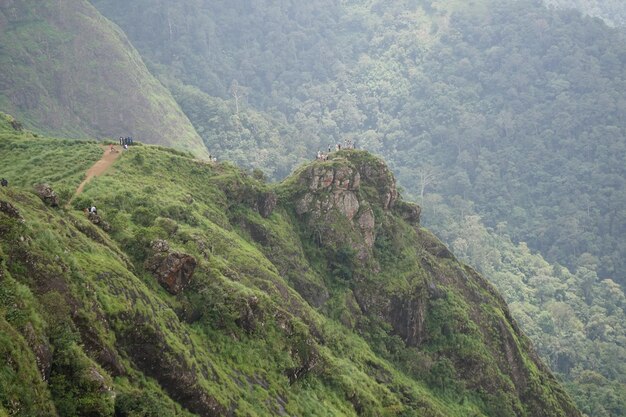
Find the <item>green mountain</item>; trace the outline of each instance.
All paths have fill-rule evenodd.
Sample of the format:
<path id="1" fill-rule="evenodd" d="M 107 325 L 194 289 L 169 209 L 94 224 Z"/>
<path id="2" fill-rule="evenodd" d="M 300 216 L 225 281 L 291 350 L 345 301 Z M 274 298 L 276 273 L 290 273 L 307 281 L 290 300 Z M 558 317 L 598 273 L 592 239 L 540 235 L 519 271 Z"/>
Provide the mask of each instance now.
<path id="1" fill-rule="evenodd" d="M 626 285 L 625 205 L 626 115 L 625 33 L 574 11 L 548 9 L 538 1 L 365 1 L 214 2 L 199 0 L 187 3 L 174 2 L 96 0 L 92 3 L 121 27 L 170 89 L 210 149 L 242 166 L 261 168 L 271 177 L 281 179 L 301 160 L 348 138 L 359 146 L 385 156 L 403 188 L 423 205 L 424 221 L 500 289 L 545 361 L 567 382 L 581 409 L 593 416 L 626 416 L 624 371 L 625 356 L 623 291 Z M 576 2 L 585 8 L 602 7 L 617 19 L 622 2 Z M 545 316 L 546 310 L 559 317 L 556 322 Z"/>
<path id="2" fill-rule="evenodd" d="M 0 9 L 0 110 L 13 114 L 35 131 L 77 137 L 106 137 L 131 136 L 148 143 L 171 145 L 203 157 L 209 155 L 198 135 L 169 92 L 150 74 L 139 55 L 119 28 L 111 23 L 86 1 L 81 0 L 2 2 Z"/>
<path id="3" fill-rule="evenodd" d="M 471 268 L 457 261 L 441 242 L 419 224 L 420 208 L 401 199 L 393 175 L 381 160 L 364 151 L 344 150 L 300 167 L 282 183 L 270 185 L 229 164 L 206 163 L 167 148 L 139 145 L 121 154 L 110 170 L 92 180 L 68 207 L 69 194 L 55 196 L 53 189 L 77 186 L 84 176 L 79 174 L 103 153 L 96 142 L 42 138 L 20 130 L 13 119 L 0 118 L 0 176 L 10 178 L 9 187 L 0 187 L 0 399 L 0 416 L 218 416 L 227 415 L 498 416 L 581 416 L 539 358 L 493 287 Z M 86 215 L 81 208 L 95 204 L 99 213 Z"/>

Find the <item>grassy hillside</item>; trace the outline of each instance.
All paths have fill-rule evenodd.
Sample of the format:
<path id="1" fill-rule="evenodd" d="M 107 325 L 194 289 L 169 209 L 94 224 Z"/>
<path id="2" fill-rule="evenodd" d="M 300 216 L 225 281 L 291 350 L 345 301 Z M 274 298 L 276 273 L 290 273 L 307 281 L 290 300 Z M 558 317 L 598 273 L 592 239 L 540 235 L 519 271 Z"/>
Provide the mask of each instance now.
<path id="1" fill-rule="evenodd" d="M 168 91 L 150 74 L 139 55 L 130 44 L 124 34 L 85 0 L 63 0 L 59 1 L 23 1 L 0 4 L 0 35 L 2 39 L 0 50 L 0 110 L 18 116 L 30 129 L 73 137 L 105 137 L 132 136 L 146 143 L 165 144 L 190 151 L 199 156 L 208 155 L 199 137 Z"/>
<path id="2" fill-rule="evenodd" d="M 429 232 L 419 226 L 419 207 L 400 200 L 393 177 L 382 161 L 362 151 L 343 151 L 304 166 L 280 185 L 270 186 L 228 164 L 206 164 L 169 149 L 142 145 L 125 152 L 107 173 L 93 180 L 68 209 L 50 207 L 34 194 L 30 184 L 44 177 L 53 188 L 77 186 L 81 178 L 69 164 L 53 178 L 47 165 L 17 163 L 24 181 L 13 181 L 13 163 L 2 161 L 0 176 L 10 177 L 11 186 L 0 190 L 0 336 L 4 361 L 0 369 L 0 412 L 6 415 L 119 416 L 315 415 L 412 416 L 580 416 L 536 355 L 526 337 L 519 331 L 502 299 L 482 277 L 458 262 Z M 1 143 L 19 146 L 22 158 L 35 157 L 44 145 L 59 162 L 69 154 L 95 155 L 95 144 L 34 137 L 3 123 Z M 180 289 L 156 280 L 163 268 L 178 271 L 168 277 L 181 284 Z M 100 216 L 86 218 L 81 208 L 95 202 Z"/>

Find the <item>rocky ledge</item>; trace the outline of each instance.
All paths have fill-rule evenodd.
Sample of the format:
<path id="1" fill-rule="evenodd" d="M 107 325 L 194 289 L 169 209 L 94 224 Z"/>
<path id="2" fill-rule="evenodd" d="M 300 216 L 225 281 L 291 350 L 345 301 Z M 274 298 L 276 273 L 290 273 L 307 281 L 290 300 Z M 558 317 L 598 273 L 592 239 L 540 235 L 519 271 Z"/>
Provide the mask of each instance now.
<path id="1" fill-rule="evenodd" d="M 398 205 L 405 219 L 415 225 L 419 224 L 420 206 L 400 201 L 394 176 L 383 161 L 364 151 L 345 150 L 331 154 L 327 160 L 320 160 L 308 166 L 298 174 L 298 195 L 294 196 L 296 214 L 307 223 L 308 227 L 316 232 L 319 243 L 336 247 L 346 245 L 356 249 L 358 259 L 363 262 L 369 258 L 376 238 L 376 219 L 375 212 L 388 213 Z"/>

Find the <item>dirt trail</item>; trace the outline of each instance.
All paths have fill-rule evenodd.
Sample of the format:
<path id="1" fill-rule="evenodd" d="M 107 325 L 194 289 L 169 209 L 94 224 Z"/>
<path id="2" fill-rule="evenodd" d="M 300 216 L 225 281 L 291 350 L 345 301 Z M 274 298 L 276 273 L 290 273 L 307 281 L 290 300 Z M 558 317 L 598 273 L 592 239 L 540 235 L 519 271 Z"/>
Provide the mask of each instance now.
<path id="1" fill-rule="evenodd" d="M 110 151 L 110 147 L 106 146 L 103 146 L 104 152 L 102 158 L 93 165 L 86 173 L 86 177 L 84 181 L 80 184 L 73 196 L 67 204 L 68 207 L 73 199 L 80 195 L 86 185 L 93 177 L 98 176 L 104 173 L 107 169 L 111 167 L 114 162 L 122 153 L 117 146 L 112 154 Z"/>

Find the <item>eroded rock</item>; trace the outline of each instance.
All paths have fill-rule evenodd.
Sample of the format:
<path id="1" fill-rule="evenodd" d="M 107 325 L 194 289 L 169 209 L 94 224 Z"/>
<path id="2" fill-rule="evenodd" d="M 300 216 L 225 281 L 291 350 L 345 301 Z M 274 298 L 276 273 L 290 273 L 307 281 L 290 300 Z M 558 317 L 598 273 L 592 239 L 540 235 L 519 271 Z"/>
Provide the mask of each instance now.
<path id="1" fill-rule="evenodd" d="M 164 241 L 156 241 L 151 244 L 154 251 L 155 249 L 155 254 L 147 259 L 144 264 L 145 268 L 152 273 L 161 285 L 164 288 L 170 293 L 174 295 L 178 294 L 188 285 L 191 280 L 197 264 L 196 259 L 187 254 L 169 251 L 169 245 Z"/>
<path id="2" fill-rule="evenodd" d="M 154 240 L 156 241 L 151 242 L 151 247 L 153 251 L 161 253 L 162 252 L 168 252 L 170 248 L 168 243 L 167 241 L 160 239 Z"/>
<path id="3" fill-rule="evenodd" d="M 270 216 L 276 207 L 277 206 L 278 198 L 275 192 L 272 191 L 270 192 L 260 194 L 257 200 L 257 204 L 258 210 L 262 217 L 266 218 Z"/>
<path id="4" fill-rule="evenodd" d="M 103 230 L 107 232 L 110 232 L 111 228 L 110 224 L 104 220 L 101 216 L 95 213 L 89 212 L 87 216 L 91 223 L 98 226 Z"/>
<path id="5" fill-rule="evenodd" d="M 0 201 L 0 212 L 1 212 L 12 218 L 20 220 L 24 220 L 23 219 L 21 215 L 17 209 L 10 203 L 5 201 Z"/>
<path id="6" fill-rule="evenodd" d="M 59 207 L 59 201 L 58 197 L 50 185 L 46 184 L 39 184 L 35 186 L 35 190 L 37 194 L 42 200 L 45 204 L 51 207 Z"/>
<path id="7" fill-rule="evenodd" d="M 37 367 L 43 380 L 48 381 L 51 370 L 53 353 L 48 341 L 36 332 L 32 324 L 29 321 L 24 328 L 23 333 L 26 340 L 31 350 L 35 356 Z"/>
<path id="8" fill-rule="evenodd" d="M 420 221 L 421 207 L 416 204 L 402 201 L 398 201 L 394 208 L 394 212 L 400 216 L 404 220 L 408 223 L 412 225 L 418 225 Z"/>
<path id="9" fill-rule="evenodd" d="M 360 229 L 363 235 L 366 245 L 370 250 L 373 246 L 375 241 L 375 221 L 374 214 L 371 208 L 369 206 L 367 209 L 363 210 L 357 220 Z"/>

